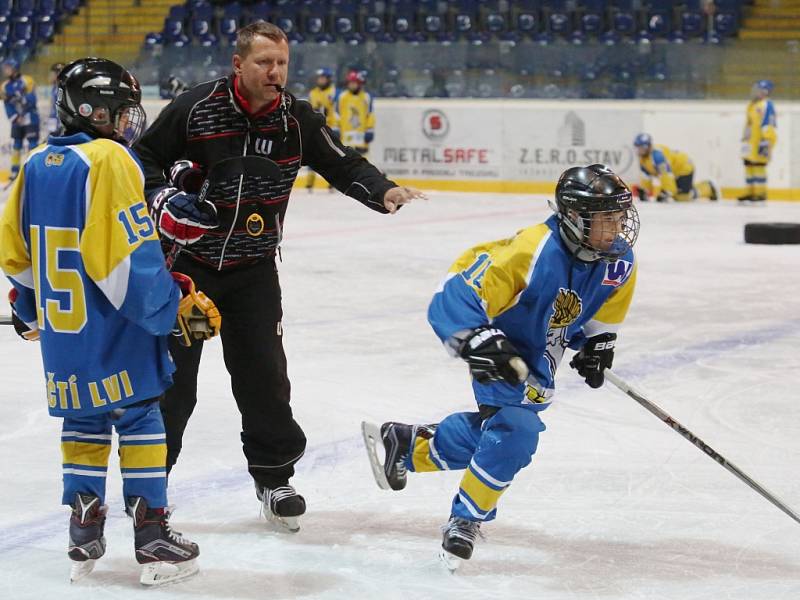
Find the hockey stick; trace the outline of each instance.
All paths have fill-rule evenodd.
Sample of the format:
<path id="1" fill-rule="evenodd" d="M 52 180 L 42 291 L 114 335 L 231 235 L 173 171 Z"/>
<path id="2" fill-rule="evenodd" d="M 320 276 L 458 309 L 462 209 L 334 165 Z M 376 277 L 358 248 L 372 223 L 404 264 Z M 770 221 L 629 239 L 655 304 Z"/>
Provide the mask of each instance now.
<path id="1" fill-rule="evenodd" d="M 240 177 L 240 191 L 244 176 L 261 176 L 277 182 L 282 177 L 280 167 L 273 161 L 264 157 L 256 156 L 237 156 L 221 160 L 212 166 L 198 193 L 198 204 L 205 201 L 211 189 L 222 181 L 236 177 Z M 171 270 L 177 257 L 182 249 L 181 245 L 173 244 L 166 257 L 167 269 Z"/>
<path id="2" fill-rule="evenodd" d="M 800 523 L 800 517 L 773 494 L 712 448 L 701 439 L 652 402 L 645 398 L 643 394 L 634 388 L 610 370 L 605 370 L 604 374 L 607 381 L 608 381 L 637 402 L 714 460 L 795 521 Z"/>
<path id="3" fill-rule="evenodd" d="M 0 325 L 13 325 L 12 318 L 13 317 L 9 316 L 3 315 L 4 316 L 0 316 Z"/>

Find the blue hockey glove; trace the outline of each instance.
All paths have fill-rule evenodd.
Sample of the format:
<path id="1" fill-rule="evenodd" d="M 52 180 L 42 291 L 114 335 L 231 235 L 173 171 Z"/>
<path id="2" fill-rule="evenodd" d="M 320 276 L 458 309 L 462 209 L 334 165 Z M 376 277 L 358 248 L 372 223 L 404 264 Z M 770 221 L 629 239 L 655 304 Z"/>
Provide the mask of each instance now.
<path id="1" fill-rule="evenodd" d="M 218 223 L 216 207 L 209 201 L 198 201 L 197 194 L 190 194 L 168 187 L 158 191 L 153 199 L 151 210 L 151 215 L 156 224 L 161 235 L 166 238 L 181 246 L 187 246 L 197 241 L 209 230 L 217 227 Z"/>
<path id="2" fill-rule="evenodd" d="M 370 144 L 374 139 L 374 130 L 370 129 L 365 132 L 365 134 L 364 139 L 365 143 Z"/>
<path id="3" fill-rule="evenodd" d="M 586 383 L 593 388 L 600 388 L 604 382 L 604 370 L 612 367 L 613 358 L 617 335 L 613 333 L 605 333 L 587 339 L 583 347 L 573 358 L 570 362 L 570 367 L 577 370 L 580 376 L 584 378 Z"/>

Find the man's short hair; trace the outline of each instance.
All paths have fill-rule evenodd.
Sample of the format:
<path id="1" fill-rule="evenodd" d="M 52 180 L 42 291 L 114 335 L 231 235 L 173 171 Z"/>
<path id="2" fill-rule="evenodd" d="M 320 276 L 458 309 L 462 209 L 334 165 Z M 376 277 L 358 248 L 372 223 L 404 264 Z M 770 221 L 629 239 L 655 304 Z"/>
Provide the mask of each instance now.
<path id="1" fill-rule="evenodd" d="M 269 22 L 262 20 L 258 20 L 238 30 L 235 45 L 235 53 L 243 58 L 249 54 L 255 36 L 263 36 L 277 43 L 282 41 L 288 43 L 288 39 L 285 32 L 277 26 Z"/>

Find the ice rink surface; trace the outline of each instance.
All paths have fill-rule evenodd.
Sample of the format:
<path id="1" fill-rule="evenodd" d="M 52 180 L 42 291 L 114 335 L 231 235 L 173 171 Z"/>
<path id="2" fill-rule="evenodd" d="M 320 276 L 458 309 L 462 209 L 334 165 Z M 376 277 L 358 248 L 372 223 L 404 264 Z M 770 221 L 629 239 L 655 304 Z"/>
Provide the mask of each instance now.
<path id="1" fill-rule="evenodd" d="M 555 403 L 542 415 L 547 427 L 531 466 L 519 474 L 500 502 L 498 519 L 483 528 L 486 538 L 455 576 L 446 572 L 435 557 L 459 473 L 412 474 L 405 492 L 379 491 L 371 477 L 359 435 L 360 420 L 434 422 L 453 411 L 474 409 L 466 367 L 448 356 L 425 322 L 426 307 L 432 293 L 459 252 L 478 242 L 508 236 L 550 214 L 543 197 L 431 193 L 430 201 L 406 207 L 396 217 L 381 216 L 340 195 L 295 193 L 287 215 L 281 272 L 284 300 L 284 326 L 295 413 L 310 441 L 294 482 L 310 506 L 297 535 L 274 532 L 262 521 L 240 446 L 240 423 L 217 340 L 206 345 L 200 376 L 200 399 L 170 483 L 174 526 L 201 545 L 200 574 L 192 580 L 155 590 L 140 589 L 130 521 L 124 516 L 115 452 L 108 487 L 107 553 L 88 579 L 70 586 L 66 553 L 68 510 L 60 506 L 60 420 L 48 417 L 38 345 L 20 341 L 8 326 L 0 332 L 3 383 L 0 395 L 0 599 L 278 599 L 459 598 L 708 600 L 737 599 L 800 599 L 800 527 L 614 387 L 591 390 L 562 362 Z M 800 203 L 770 203 L 766 208 L 723 204 L 641 205 L 638 290 L 618 344 L 614 370 L 792 507 L 800 510 L 800 246 L 756 246 L 743 244 L 743 224 L 752 221 L 800 221 Z"/>

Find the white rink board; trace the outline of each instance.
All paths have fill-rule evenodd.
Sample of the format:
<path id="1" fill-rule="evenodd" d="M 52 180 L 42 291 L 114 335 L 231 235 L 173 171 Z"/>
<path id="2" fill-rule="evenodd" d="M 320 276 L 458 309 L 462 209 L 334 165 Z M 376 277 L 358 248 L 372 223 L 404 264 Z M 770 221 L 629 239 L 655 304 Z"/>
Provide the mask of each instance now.
<path id="1" fill-rule="evenodd" d="M 370 150 L 370 159 L 391 176 L 417 179 L 474 181 L 553 182 L 568 165 L 607 162 L 628 181 L 638 181 L 639 172 L 632 145 L 634 136 L 643 131 L 653 134 L 655 142 L 687 152 L 695 163 L 697 179 L 711 178 L 724 188 L 744 186 L 740 139 L 744 123 L 746 102 L 693 102 L 484 100 L 444 99 L 379 99 L 375 100 L 376 136 Z M 800 142 L 793 141 L 800 139 L 800 104 L 777 102 L 778 140 L 768 171 L 770 188 L 800 188 Z M 7 119 L 0 119 L 0 172 L 8 170 L 10 145 Z M 160 100 L 147 100 L 143 103 L 151 123 L 166 103 Z M 40 100 L 40 115 L 48 114 L 48 103 Z"/>

